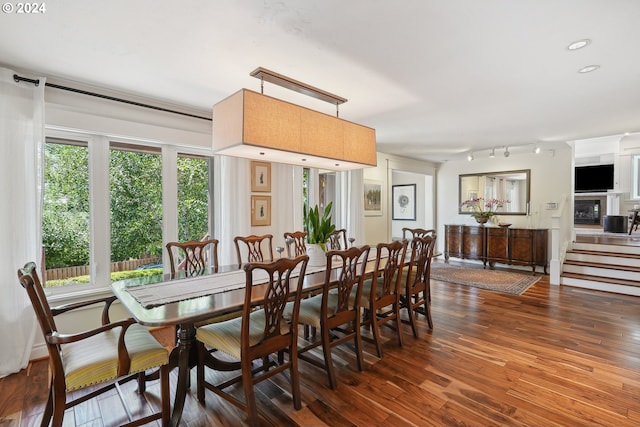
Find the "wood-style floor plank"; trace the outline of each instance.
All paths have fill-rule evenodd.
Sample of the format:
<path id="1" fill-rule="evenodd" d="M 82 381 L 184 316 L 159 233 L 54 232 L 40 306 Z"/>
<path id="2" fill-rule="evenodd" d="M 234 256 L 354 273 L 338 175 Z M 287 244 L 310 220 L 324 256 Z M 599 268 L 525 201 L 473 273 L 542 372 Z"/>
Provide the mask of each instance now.
<path id="1" fill-rule="evenodd" d="M 278 375 L 260 384 L 256 393 L 263 426 L 422 426 L 426 425 L 475 426 L 590 426 L 595 425 L 640 426 L 640 298 L 569 287 L 550 286 L 546 275 L 523 295 L 511 295 L 437 281 L 432 282 L 432 314 L 435 327 L 429 331 L 424 317 L 418 316 L 420 339 L 414 339 L 408 325 L 404 325 L 404 346 L 398 347 L 393 331 L 383 327 L 385 340 L 384 359 L 378 359 L 371 344 L 365 343 L 365 371 L 357 371 L 352 347 L 346 345 L 334 350 L 338 390 L 329 390 L 326 372 L 300 360 L 303 409 L 293 410 L 288 378 Z M 0 427 L 37 425 L 47 396 L 47 363 L 38 360 L 27 370 L 0 380 Z M 206 406 L 199 405 L 195 397 L 195 376 L 192 372 L 192 390 L 187 399 L 183 419 L 184 426 L 246 425 L 244 413 L 212 393 L 206 391 Z M 69 410 L 64 426 L 115 426 L 122 421 L 115 392 L 95 403 Z M 137 415 L 158 408 L 158 384 L 149 384 L 147 396 L 136 396 L 134 382 L 123 385 Z M 172 341 L 172 331 L 159 333 L 165 341 Z M 221 374 L 207 371 L 208 378 L 219 378 Z"/>

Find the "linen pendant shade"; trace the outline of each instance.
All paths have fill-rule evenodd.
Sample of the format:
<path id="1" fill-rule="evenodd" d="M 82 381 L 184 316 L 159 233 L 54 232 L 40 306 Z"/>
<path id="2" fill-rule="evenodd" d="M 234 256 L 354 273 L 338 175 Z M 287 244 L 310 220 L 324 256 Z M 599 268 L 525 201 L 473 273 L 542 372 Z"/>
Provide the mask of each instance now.
<path id="1" fill-rule="evenodd" d="M 374 129 L 351 122 L 246 89 L 242 89 L 213 106 L 213 149 L 216 154 L 333 170 L 350 170 L 376 166 L 376 140 Z"/>

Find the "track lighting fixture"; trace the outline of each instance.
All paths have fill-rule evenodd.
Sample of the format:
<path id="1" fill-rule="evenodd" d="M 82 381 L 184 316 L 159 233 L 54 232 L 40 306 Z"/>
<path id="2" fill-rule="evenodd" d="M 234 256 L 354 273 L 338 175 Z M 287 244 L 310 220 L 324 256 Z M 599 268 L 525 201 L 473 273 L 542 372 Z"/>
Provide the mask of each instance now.
<path id="1" fill-rule="evenodd" d="M 496 147 L 492 148 L 490 153 L 489 156 L 490 158 L 494 158 L 495 156 L 495 148 Z"/>
<path id="2" fill-rule="evenodd" d="M 509 157 L 510 155 L 509 148 L 506 146 L 505 145 L 504 157 Z"/>
<path id="3" fill-rule="evenodd" d="M 539 154 L 541 150 L 540 146 L 536 145 L 535 144 L 533 151 L 535 154 Z"/>
<path id="4" fill-rule="evenodd" d="M 468 157 L 467 155 L 467 160 L 470 161 L 474 160 L 473 152 L 469 152 Z"/>

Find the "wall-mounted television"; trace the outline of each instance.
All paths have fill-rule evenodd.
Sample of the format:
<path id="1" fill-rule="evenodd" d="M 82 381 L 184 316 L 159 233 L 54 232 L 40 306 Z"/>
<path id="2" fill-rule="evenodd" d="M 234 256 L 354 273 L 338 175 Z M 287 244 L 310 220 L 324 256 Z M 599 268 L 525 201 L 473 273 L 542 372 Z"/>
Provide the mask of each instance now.
<path id="1" fill-rule="evenodd" d="M 580 166 L 575 167 L 575 193 L 594 192 L 605 192 L 614 188 L 614 164 L 602 164 L 604 165 Z"/>

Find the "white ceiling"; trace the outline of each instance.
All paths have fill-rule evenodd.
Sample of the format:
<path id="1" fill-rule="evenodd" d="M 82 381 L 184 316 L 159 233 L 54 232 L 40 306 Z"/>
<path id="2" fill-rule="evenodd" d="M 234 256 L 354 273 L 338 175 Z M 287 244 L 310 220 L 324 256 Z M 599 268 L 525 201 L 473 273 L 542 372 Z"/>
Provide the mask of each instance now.
<path id="1" fill-rule="evenodd" d="M 186 1 L 148 0 L 69 0 L 47 1 L 44 15 L 0 14 L 0 62 L 6 66 L 157 99 L 209 111 L 214 104 L 242 87 L 259 91 L 260 82 L 248 73 L 261 66 L 349 99 L 340 108 L 340 117 L 376 128 L 379 151 L 403 156 L 438 161 L 459 158 L 468 151 L 504 146 L 529 146 L 537 141 L 554 142 L 640 131 L 640 0 L 190 0 Z M 333 115 L 336 107 L 265 83 L 265 94 L 278 96 Z M 584 50 L 568 51 L 567 45 L 584 37 L 593 40 Z M 593 73 L 579 74 L 576 70 L 593 63 L 602 67 Z"/>

